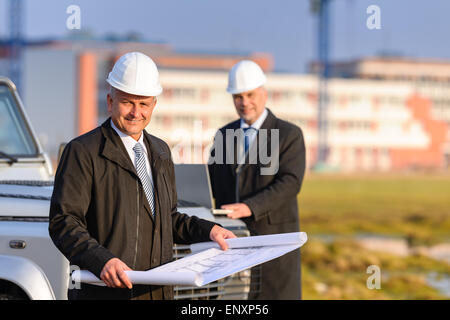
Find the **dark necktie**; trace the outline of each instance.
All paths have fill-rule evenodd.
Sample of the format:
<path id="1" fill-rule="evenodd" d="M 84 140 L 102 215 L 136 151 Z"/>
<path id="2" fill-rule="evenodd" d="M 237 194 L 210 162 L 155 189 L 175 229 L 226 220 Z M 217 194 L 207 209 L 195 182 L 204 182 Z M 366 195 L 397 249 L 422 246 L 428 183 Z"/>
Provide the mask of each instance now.
<path id="1" fill-rule="evenodd" d="M 244 132 L 244 149 L 245 153 L 247 153 L 249 148 L 250 142 L 250 137 L 253 133 L 254 130 L 256 130 L 256 128 L 254 128 L 250 126 L 250 127 L 243 128 Z"/>

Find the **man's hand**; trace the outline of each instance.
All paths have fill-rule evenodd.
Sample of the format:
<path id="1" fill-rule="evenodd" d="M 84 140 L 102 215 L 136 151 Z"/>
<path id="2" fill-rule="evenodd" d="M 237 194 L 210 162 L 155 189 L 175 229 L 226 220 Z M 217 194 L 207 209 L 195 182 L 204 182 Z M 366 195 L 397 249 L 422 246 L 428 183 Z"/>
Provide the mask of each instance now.
<path id="1" fill-rule="evenodd" d="M 132 270 L 123 262 L 117 258 L 112 258 L 105 264 L 101 272 L 100 277 L 103 282 L 110 288 L 125 288 L 132 289 L 132 284 L 128 277 L 124 271 Z"/>
<path id="2" fill-rule="evenodd" d="M 221 208 L 222 209 L 232 210 L 232 212 L 227 214 L 227 217 L 233 219 L 237 219 L 245 217 L 249 217 L 253 214 L 252 213 L 250 209 L 246 204 L 242 203 L 232 203 L 234 204 L 230 204 L 222 205 Z"/>
<path id="3" fill-rule="evenodd" d="M 210 234 L 210 239 L 218 243 L 220 247 L 223 251 L 228 249 L 228 246 L 224 239 L 236 238 L 236 237 L 233 232 L 232 232 L 217 225 L 216 225 L 211 229 Z"/>

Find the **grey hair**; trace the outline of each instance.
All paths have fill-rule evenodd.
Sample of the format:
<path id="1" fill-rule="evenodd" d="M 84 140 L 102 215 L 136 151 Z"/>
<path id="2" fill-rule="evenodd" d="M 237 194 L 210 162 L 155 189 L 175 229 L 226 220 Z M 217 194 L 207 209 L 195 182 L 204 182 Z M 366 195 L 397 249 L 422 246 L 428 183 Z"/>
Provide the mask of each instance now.
<path id="1" fill-rule="evenodd" d="M 114 98 L 116 93 L 116 88 L 115 88 L 112 86 L 110 86 L 109 95 L 110 93 L 111 98 Z"/>

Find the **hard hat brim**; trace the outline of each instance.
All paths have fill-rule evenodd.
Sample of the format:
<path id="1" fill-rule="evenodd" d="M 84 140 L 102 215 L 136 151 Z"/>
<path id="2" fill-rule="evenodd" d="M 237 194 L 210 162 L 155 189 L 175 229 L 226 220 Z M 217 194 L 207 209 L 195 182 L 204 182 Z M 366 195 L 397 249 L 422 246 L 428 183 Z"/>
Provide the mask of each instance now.
<path id="1" fill-rule="evenodd" d="M 231 94 L 237 94 L 253 90 L 257 88 L 261 87 L 265 84 L 265 80 L 264 82 L 255 86 L 251 86 L 243 88 L 235 89 L 228 87 L 227 87 L 226 91 Z"/>
<path id="2" fill-rule="evenodd" d="M 161 94 L 163 90 L 161 86 L 162 85 L 159 85 L 155 88 L 152 90 L 138 90 L 130 88 L 116 81 L 110 77 L 105 81 L 113 87 L 119 90 L 133 95 L 142 96 L 149 96 L 147 97 L 153 96 L 157 96 Z"/>

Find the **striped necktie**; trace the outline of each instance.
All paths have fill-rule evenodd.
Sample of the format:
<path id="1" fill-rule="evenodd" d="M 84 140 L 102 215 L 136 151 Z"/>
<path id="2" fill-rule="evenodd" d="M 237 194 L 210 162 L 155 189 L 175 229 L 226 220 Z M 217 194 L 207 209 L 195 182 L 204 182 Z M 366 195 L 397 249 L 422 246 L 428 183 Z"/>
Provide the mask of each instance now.
<path id="1" fill-rule="evenodd" d="M 145 157 L 145 154 L 142 146 L 139 142 L 133 148 L 135 155 L 135 165 L 138 176 L 141 181 L 144 191 L 152 212 L 153 217 L 155 215 L 154 192 L 153 184 L 147 172 Z"/>

